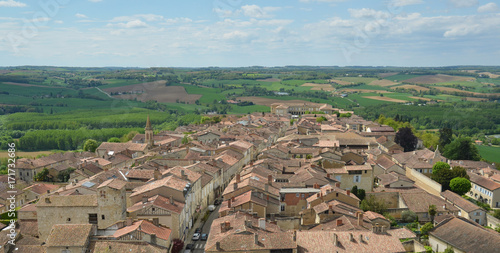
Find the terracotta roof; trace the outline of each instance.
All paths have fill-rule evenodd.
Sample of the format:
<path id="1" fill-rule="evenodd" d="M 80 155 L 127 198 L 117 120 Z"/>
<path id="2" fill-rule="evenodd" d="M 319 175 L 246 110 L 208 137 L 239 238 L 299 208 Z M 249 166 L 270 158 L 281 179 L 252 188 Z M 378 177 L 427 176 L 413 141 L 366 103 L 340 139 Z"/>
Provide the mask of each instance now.
<path id="1" fill-rule="evenodd" d="M 89 249 L 93 252 L 124 253 L 124 252 L 145 253 L 165 253 L 165 248 L 155 246 L 145 242 L 131 242 L 109 241 L 92 241 L 89 246 Z"/>
<path id="2" fill-rule="evenodd" d="M 265 221 L 265 229 L 259 228 L 258 219 L 246 214 L 237 211 L 236 213 L 219 218 L 214 220 L 211 227 L 209 236 L 205 247 L 205 251 L 210 252 L 217 252 L 216 243 L 219 242 L 220 244 L 221 251 L 251 251 L 279 249 L 293 249 L 297 248 L 297 244 L 293 239 L 292 233 L 288 232 L 282 232 L 277 225 Z M 221 223 L 225 223 L 228 222 L 229 230 L 225 231 L 221 231 Z M 257 235 L 258 240 L 258 244 L 255 243 L 255 235 Z M 244 223 L 251 223 L 251 226 L 248 226 Z"/>
<path id="3" fill-rule="evenodd" d="M 357 165 L 345 166 L 345 168 L 347 171 L 351 171 L 368 170 L 372 170 L 372 168 L 369 164 L 366 164 L 362 165 Z"/>
<path id="4" fill-rule="evenodd" d="M 182 175 L 183 171 L 184 173 L 187 177 L 187 180 L 191 183 L 193 184 L 200 179 L 201 175 L 200 173 L 187 169 L 184 168 L 180 166 L 176 166 L 169 169 L 168 169 L 161 174 L 164 176 L 173 175 L 178 178 L 181 179 L 182 179 Z M 184 187 L 185 186 L 181 187 L 184 188 Z"/>
<path id="5" fill-rule="evenodd" d="M 142 202 L 142 200 L 136 203 L 127 209 L 127 212 L 135 212 L 150 206 L 154 206 L 180 214 L 182 211 L 185 205 L 184 203 L 173 200 L 174 204 L 171 203 L 169 198 L 165 198 L 165 197 L 158 195 L 156 195 L 147 199 L 149 200 L 145 203 Z"/>
<path id="6" fill-rule="evenodd" d="M 500 234 L 493 230 L 487 229 L 473 222 L 461 217 L 455 217 L 438 224 L 435 228 L 429 232 L 430 236 L 433 236 L 445 242 L 462 251 L 470 253 L 497 252 L 500 247 Z"/>
<path id="7" fill-rule="evenodd" d="M 118 238 L 130 233 L 134 231 L 140 231 L 150 235 L 155 233 L 157 237 L 162 239 L 164 240 L 168 240 L 171 233 L 171 229 L 164 227 L 155 226 L 154 224 L 146 220 L 135 221 L 131 226 L 127 226 L 117 230 L 113 235 L 114 238 Z"/>
<path id="8" fill-rule="evenodd" d="M 152 169 L 135 169 L 135 168 L 126 172 L 125 175 L 127 178 L 140 179 L 148 180 L 154 178 L 154 170 Z"/>
<path id="9" fill-rule="evenodd" d="M 179 191 L 183 191 L 186 186 L 189 182 L 176 177 L 172 175 L 171 175 L 162 179 L 154 181 L 134 189 L 134 193 L 131 194 L 130 197 L 142 194 L 142 193 L 150 191 L 154 189 L 162 187 L 166 187 L 174 189 Z"/>
<path id="10" fill-rule="evenodd" d="M 343 215 L 342 216 L 336 219 L 323 223 L 320 224 L 308 230 L 311 231 L 316 231 L 331 230 L 340 231 L 361 230 L 370 230 L 372 227 L 371 223 L 365 219 L 363 219 L 362 227 L 358 225 L 358 220 L 356 217 Z M 337 220 L 341 220 L 341 224 L 339 225 L 338 226 Z"/>
<path id="11" fill-rule="evenodd" d="M 30 204 L 28 204 L 19 209 L 18 212 L 31 212 L 35 211 L 35 213 L 37 209 L 36 208 L 36 204 L 32 203 Z"/>
<path id="12" fill-rule="evenodd" d="M 450 211 L 454 211 L 459 212 L 458 208 L 446 202 L 442 199 L 436 196 L 430 194 L 424 191 L 420 192 L 404 192 L 400 193 L 400 195 L 407 206 L 408 206 L 409 210 L 418 213 L 427 213 L 430 205 L 435 205 L 438 212 Z M 442 207 L 446 205 L 446 210 Z"/>
<path id="13" fill-rule="evenodd" d="M 19 220 L 18 222 L 19 228 L 19 232 L 24 236 L 28 236 L 37 237 L 39 236 L 38 229 L 38 224 L 37 220 Z"/>
<path id="14" fill-rule="evenodd" d="M 391 229 L 387 230 L 387 233 L 394 237 L 396 237 L 400 239 L 415 238 L 417 237 L 415 233 L 410 230 L 406 227 L 402 227 L 402 228 Z"/>
<path id="15" fill-rule="evenodd" d="M 449 190 L 444 191 L 446 192 L 441 192 L 441 196 L 461 209 L 469 213 L 470 212 L 477 210 L 482 208 L 463 198 L 459 195 Z"/>
<path id="16" fill-rule="evenodd" d="M 124 143 L 116 143 L 104 142 L 96 149 L 98 150 L 102 150 L 113 151 L 116 153 L 123 151 L 127 149 L 133 151 L 143 151 L 147 149 L 147 144 L 143 144 L 130 142 Z"/>
<path id="17" fill-rule="evenodd" d="M 468 174 L 472 183 L 479 185 L 491 191 L 493 191 L 499 188 L 500 188 L 500 183 L 498 183 L 485 177 L 472 173 L 468 172 L 467 174 Z"/>
<path id="18" fill-rule="evenodd" d="M 375 162 L 382 167 L 382 168 L 387 169 L 396 164 L 392 161 L 392 160 L 385 156 L 380 156 Z"/>
<path id="19" fill-rule="evenodd" d="M 47 193 L 47 189 L 48 190 L 52 192 L 55 189 L 59 188 L 59 185 L 47 184 L 42 183 L 38 183 L 33 185 L 32 185 L 23 189 L 23 191 L 31 191 L 40 195 L 40 194 L 44 194 Z"/>
<path id="20" fill-rule="evenodd" d="M 204 187 L 213 180 L 213 178 L 210 174 L 206 173 L 203 173 L 201 177 L 201 185 L 202 189 Z"/>
<path id="21" fill-rule="evenodd" d="M 340 193 L 344 195 L 351 197 L 352 199 L 360 201 L 358 197 L 355 195 L 351 193 L 348 195 L 347 195 L 347 191 L 338 187 L 334 186 L 330 184 L 326 184 L 326 185 L 320 187 L 320 190 L 323 196 L 324 196 L 330 193 Z M 313 195 L 307 198 L 307 202 L 309 202 L 309 203 L 319 198 L 316 193 Z"/>
<path id="22" fill-rule="evenodd" d="M 125 187 L 125 186 L 127 182 L 117 179 L 109 179 L 97 187 L 99 190 L 99 188 L 108 187 L 119 190 Z"/>
<path id="23" fill-rule="evenodd" d="M 354 252 L 359 253 L 407 252 L 397 237 L 390 236 L 389 234 L 377 234 L 366 231 L 298 231 L 297 235 L 298 253 L 330 253 L 334 252 L 343 253 L 350 253 Z M 334 244 L 334 237 L 337 236 L 338 246 Z M 360 237 L 361 235 L 364 241 L 360 242 Z M 351 241 L 350 236 L 352 233 L 353 240 Z"/>
<path id="24" fill-rule="evenodd" d="M 257 204 L 266 208 L 267 204 L 266 200 L 260 198 L 257 193 L 253 193 L 252 191 L 248 191 L 236 197 L 235 196 L 234 201 L 232 200 L 231 204 L 231 208 L 228 207 L 228 204 L 229 200 L 223 201 L 219 210 L 219 213 L 229 210 L 234 207 L 236 207 L 244 204 L 250 202 Z"/>
<path id="25" fill-rule="evenodd" d="M 93 207 L 97 206 L 97 196 L 93 194 L 88 195 L 80 195 L 60 196 L 54 195 L 49 197 L 45 197 L 40 200 L 37 204 L 37 208 L 40 207 Z M 46 198 L 50 199 L 50 203 L 46 203 Z"/>
<path id="26" fill-rule="evenodd" d="M 370 211 L 366 211 L 364 214 L 364 217 L 368 218 L 369 220 L 373 220 L 378 218 L 386 220 L 388 219 L 386 218 L 382 215 L 378 213 Z"/>
<path id="27" fill-rule="evenodd" d="M 392 183 L 396 182 L 400 180 L 413 183 L 415 182 L 411 180 L 405 176 L 399 174 L 393 171 L 392 172 L 385 174 L 378 175 L 378 176 L 376 177 L 380 179 L 379 184 L 386 186 L 390 185 Z"/>
<path id="28" fill-rule="evenodd" d="M 92 224 L 58 224 L 53 226 L 51 231 L 46 241 L 46 247 L 83 247 L 87 242 L 92 230 Z"/>

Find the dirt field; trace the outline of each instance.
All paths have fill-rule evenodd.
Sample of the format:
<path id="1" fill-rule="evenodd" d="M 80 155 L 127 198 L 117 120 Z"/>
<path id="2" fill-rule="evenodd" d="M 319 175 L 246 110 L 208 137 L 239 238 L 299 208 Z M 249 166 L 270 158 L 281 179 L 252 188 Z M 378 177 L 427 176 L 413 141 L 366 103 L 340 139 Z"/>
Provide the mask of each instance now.
<path id="1" fill-rule="evenodd" d="M 276 103 L 310 103 L 312 102 L 301 100 L 283 100 L 266 98 L 258 97 L 239 97 L 236 99 L 243 101 L 250 101 L 256 104 L 260 105 L 271 106 L 271 104 Z"/>
<path id="2" fill-rule="evenodd" d="M 486 75 L 490 77 L 491 78 L 496 78 L 500 77 L 500 75 L 491 73 L 492 72 L 481 72 L 477 74 L 479 74 Z"/>
<path id="3" fill-rule="evenodd" d="M 383 90 L 378 90 L 362 89 L 343 89 L 340 91 L 345 92 L 350 92 L 367 93 L 394 93 L 389 91 Z"/>
<path id="4" fill-rule="evenodd" d="M 422 97 L 411 96 L 410 98 L 417 99 L 417 100 L 432 101 L 433 99 Z M 444 100 L 437 100 L 438 102 L 442 102 Z"/>
<path id="5" fill-rule="evenodd" d="M 438 75 L 429 75 L 421 76 L 405 80 L 404 82 L 408 83 L 423 84 L 433 84 L 442 82 L 461 81 L 473 81 L 476 79 L 471 77 L 455 76 L 446 75 L 440 74 L 436 74 Z"/>
<path id="6" fill-rule="evenodd" d="M 381 80 L 375 80 L 369 83 L 368 85 L 382 86 L 383 87 L 390 86 L 398 84 L 399 83 L 388 80 L 384 79 L 383 79 Z"/>
<path id="7" fill-rule="evenodd" d="M 427 91 L 431 89 L 424 87 L 416 85 L 400 85 L 402 86 L 392 87 L 390 88 L 393 89 L 401 88 L 406 89 L 410 89 L 418 91 Z"/>
<path id="8" fill-rule="evenodd" d="M 300 86 L 312 87 L 314 87 L 310 89 L 312 90 L 316 90 L 331 91 L 335 90 L 336 89 L 329 84 L 322 84 L 310 83 L 306 83 L 302 85 Z"/>
<path id="9" fill-rule="evenodd" d="M 20 157 L 33 158 L 34 158 L 39 155 L 42 154 L 50 155 L 53 152 L 49 151 L 45 151 L 31 152 L 24 152 L 16 151 L 16 156 Z M 6 158 L 10 157 L 7 155 L 10 154 L 6 151 L 0 151 L 0 158 Z"/>
<path id="10" fill-rule="evenodd" d="M 385 77 L 396 75 L 400 73 L 396 72 L 390 72 L 388 73 L 381 73 L 378 75 L 382 78 L 386 78 Z"/>
<path id="11" fill-rule="evenodd" d="M 141 101 L 155 100 L 159 102 L 168 103 L 175 103 L 177 99 L 192 104 L 202 96 L 198 94 L 188 94 L 183 86 L 165 86 L 165 81 L 157 81 L 155 82 L 145 83 L 112 88 L 107 89 L 103 90 L 109 93 L 123 92 L 134 93 L 132 94 L 113 95 L 115 97 L 125 99 L 132 99 L 136 98 Z"/>
<path id="12" fill-rule="evenodd" d="M 280 82 L 281 80 L 282 79 L 272 78 L 269 78 L 265 79 L 257 79 L 256 81 L 271 82 Z"/>
<path id="13" fill-rule="evenodd" d="M 387 97 L 373 96 L 366 96 L 368 97 L 364 97 L 367 98 L 377 100 L 392 102 L 401 103 L 405 103 L 409 101 L 397 99 Z"/>
<path id="14" fill-rule="evenodd" d="M 340 80 L 332 79 L 328 81 L 335 83 L 336 83 L 340 85 L 349 85 L 353 83 L 351 82 L 344 81 Z"/>
<path id="15" fill-rule="evenodd" d="M 7 82 L 2 82 L 5 84 L 20 86 L 27 87 L 35 87 L 52 88 L 60 88 L 62 87 L 46 86 L 40 85 L 36 85 L 24 83 Z"/>
<path id="16" fill-rule="evenodd" d="M 470 97 L 466 97 L 466 100 L 469 101 L 473 101 L 478 102 L 487 101 L 489 100 L 484 98 Z"/>

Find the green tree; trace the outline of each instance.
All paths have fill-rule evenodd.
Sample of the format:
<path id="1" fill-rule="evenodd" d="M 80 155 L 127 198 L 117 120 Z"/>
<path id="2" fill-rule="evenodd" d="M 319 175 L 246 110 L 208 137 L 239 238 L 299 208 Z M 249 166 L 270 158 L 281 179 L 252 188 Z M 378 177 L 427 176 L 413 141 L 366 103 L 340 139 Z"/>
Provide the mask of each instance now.
<path id="1" fill-rule="evenodd" d="M 70 177 L 71 173 L 75 171 L 75 168 L 69 168 L 66 170 L 64 170 L 58 173 L 57 178 L 60 180 L 58 181 L 64 182 L 68 182 L 68 181 Z"/>
<path id="2" fill-rule="evenodd" d="M 444 151 L 445 146 L 451 143 L 453 137 L 453 133 L 452 129 L 448 128 L 443 128 L 439 130 L 439 145 Z"/>
<path id="3" fill-rule="evenodd" d="M 97 141 L 93 139 L 89 139 L 87 140 L 86 140 L 83 146 L 83 150 L 86 151 L 95 152 L 96 148 L 97 150 L 98 145 Z"/>
<path id="4" fill-rule="evenodd" d="M 417 214 L 415 212 L 411 211 L 403 211 L 401 215 L 402 221 L 406 223 L 409 223 L 414 222 L 417 218 Z"/>
<path id="5" fill-rule="evenodd" d="M 358 189 L 356 196 L 361 200 L 361 201 L 365 199 L 366 193 L 364 189 Z"/>
<path id="6" fill-rule="evenodd" d="M 454 250 L 450 247 L 449 247 L 445 249 L 444 253 L 454 253 Z"/>
<path id="7" fill-rule="evenodd" d="M 458 166 L 456 166 L 452 168 L 452 172 L 454 176 L 455 177 L 459 177 L 463 178 L 470 179 L 469 174 L 468 176 L 467 171 L 465 168 Z"/>
<path id="8" fill-rule="evenodd" d="M 115 137 L 111 137 L 113 138 L 108 139 L 108 142 L 119 143 L 121 142 L 119 138 Z"/>
<path id="9" fill-rule="evenodd" d="M 428 235 L 429 231 L 433 229 L 434 227 L 433 223 L 429 222 L 428 222 L 422 226 L 420 230 L 423 236 L 424 235 Z"/>
<path id="10" fill-rule="evenodd" d="M 440 162 L 436 162 L 433 166 L 432 170 L 432 174 L 436 174 L 439 173 L 440 170 L 445 169 L 449 170 L 450 169 L 450 165 L 448 163 L 442 162 L 438 161 Z"/>
<path id="11" fill-rule="evenodd" d="M 316 122 L 321 123 L 324 121 L 327 121 L 327 118 L 323 116 L 318 117 L 316 118 Z"/>
<path id="12" fill-rule="evenodd" d="M 463 195 L 468 192 L 469 192 L 471 188 L 471 184 L 469 180 L 465 178 L 459 177 L 455 177 L 457 178 L 453 178 L 450 182 L 450 188 L 451 190 L 459 195 Z"/>
<path id="13" fill-rule="evenodd" d="M 481 157 L 480 158 L 479 152 L 477 148 L 473 143 L 471 139 L 466 137 L 459 137 L 446 146 L 443 155 L 449 159 L 454 160 L 470 160 L 479 161 Z"/>
<path id="14" fill-rule="evenodd" d="M 380 214 L 382 214 L 387 210 L 387 206 L 386 202 L 382 199 L 377 199 L 375 196 L 371 195 L 369 197 L 364 199 L 365 200 L 361 201 L 360 208 L 364 211 L 371 211 L 376 212 Z"/>
<path id="15" fill-rule="evenodd" d="M 454 178 L 455 178 L 453 171 L 449 169 L 441 169 L 434 172 L 433 170 L 431 177 L 431 179 L 442 185 L 442 189 L 443 191 L 451 189 L 449 187 L 449 185 L 450 181 Z"/>
<path id="16" fill-rule="evenodd" d="M 192 139 L 187 136 L 189 135 L 184 135 L 184 136 L 181 141 L 182 144 L 186 144 L 190 142 L 191 140 Z"/>
<path id="17" fill-rule="evenodd" d="M 358 192 L 358 187 L 355 185 L 354 185 L 351 190 L 351 194 L 352 193 L 357 196 Z"/>
<path id="18" fill-rule="evenodd" d="M 434 222 L 434 218 L 437 213 L 437 209 L 435 205 L 430 205 L 428 209 L 428 213 L 431 218 L 432 223 Z"/>
<path id="19" fill-rule="evenodd" d="M 123 137 L 122 135 L 121 141 L 123 142 L 127 142 L 131 140 L 138 134 L 140 133 L 136 131 L 130 131 L 130 132 L 126 134 Z"/>
<path id="20" fill-rule="evenodd" d="M 306 159 L 312 159 L 312 155 L 311 154 L 307 154 L 306 157 Z"/>
<path id="21" fill-rule="evenodd" d="M 415 150 L 418 143 L 418 139 L 417 138 L 413 133 L 411 128 L 409 127 L 402 127 L 404 128 L 400 128 L 396 134 L 395 138 L 395 142 L 404 148 L 404 152 L 407 152 Z"/>
<path id="22" fill-rule="evenodd" d="M 494 217 L 498 219 L 500 219 L 500 209 L 495 209 L 495 210 L 493 214 Z"/>
<path id="23" fill-rule="evenodd" d="M 48 178 L 49 172 L 47 168 L 43 168 L 40 172 L 36 173 L 34 177 L 35 181 L 46 181 L 44 182 L 48 181 Z"/>

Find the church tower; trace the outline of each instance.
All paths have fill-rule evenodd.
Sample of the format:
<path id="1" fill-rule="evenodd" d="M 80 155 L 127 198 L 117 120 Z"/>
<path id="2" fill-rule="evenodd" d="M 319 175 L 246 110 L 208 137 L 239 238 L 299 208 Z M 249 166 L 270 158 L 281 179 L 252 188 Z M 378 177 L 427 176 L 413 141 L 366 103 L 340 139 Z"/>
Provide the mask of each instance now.
<path id="1" fill-rule="evenodd" d="M 154 142 L 153 137 L 153 130 L 151 126 L 149 114 L 147 117 L 147 121 L 145 129 L 145 143 L 148 144 L 149 147 L 153 147 Z"/>

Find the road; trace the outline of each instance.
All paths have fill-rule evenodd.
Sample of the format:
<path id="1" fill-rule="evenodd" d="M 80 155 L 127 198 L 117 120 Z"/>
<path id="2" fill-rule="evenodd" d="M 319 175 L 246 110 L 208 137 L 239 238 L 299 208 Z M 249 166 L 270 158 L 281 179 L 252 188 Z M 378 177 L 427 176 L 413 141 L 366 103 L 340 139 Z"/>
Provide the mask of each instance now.
<path id="1" fill-rule="evenodd" d="M 218 218 L 218 211 L 220 207 L 220 205 L 218 205 L 214 211 L 210 214 L 208 220 L 203 224 L 202 229 L 202 233 L 204 233 L 209 234 L 212 222 L 217 218 Z M 197 253 L 204 253 L 204 252 L 206 241 L 200 241 L 202 240 L 196 241 L 192 241 L 192 233 L 190 233 L 191 238 L 188 238 L 189 241 L 185 244 L 191 243 L 189 244 L 194 244 L 194 250 L 192 250 L 192 252 Z M 197 228 L 193 227 L 193 230 Z M 199 228 L 199 223 L 198 226 Z"/>

